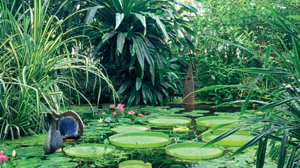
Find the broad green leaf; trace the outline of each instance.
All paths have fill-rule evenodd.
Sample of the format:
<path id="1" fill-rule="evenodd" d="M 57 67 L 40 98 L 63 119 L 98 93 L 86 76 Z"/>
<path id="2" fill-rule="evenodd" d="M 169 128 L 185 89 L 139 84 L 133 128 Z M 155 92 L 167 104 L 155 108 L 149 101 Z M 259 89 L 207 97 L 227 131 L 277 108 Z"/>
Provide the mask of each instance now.
<path id="1" fill-rule="evenodd" d="M 97 6 L 87 11 L 86 17 L 85 20 L 85 24 L 90 24 L 93 20 L 98 9 L 105 8 L 102 6 Z"/>
<path id="2" fill-rule="evenodd" d="M 177 1 L 175 3 L 183 7 L 184 7 L 184 8 L 196 13 L 198 10 L 194 7 L 185 3 Z"/>
<path id="3" fill-rule="evenodd" d="M 164 35 L 166 39 L 165 40 L 166 42 L 169 38 L 169 36 L 166 30 L 165 26 L 158 16 L 152 13 L 148 13 L 148 14 L 151 18 L 155 20 L 160 29 L 163 33 L 163 35 Z"/>
<path id="4" fill-rule="evenodd" d="M 185 38 L 186 41 L 190 49 L 193 51 L 195 50 L 194 44 L 191 42 L 193 41 L 191 41 L 187 38 Z"/>
<path id="5" fill-rule="evenodd" d="M 137 92 L 138 91 L 140 90 L 142 82 L 142 79 L 140 77 L 136 77 L 136 83 L 135 84 Z"/>
<path id="6" fill-rule="evenodd" d="M 124 13 L 119 14 L 121 13 L 116 13 L 116 25 L 114 29 L 115 30 L 119 27 L 121 23 L 124 18 Z"/>
<path id="7" fill-rule="evenodd" d="M 105 33 L 102 37 L 102 43 L 105 43 L 106 42 L 111 38 L 117 33 L 116 31 L 112 31 L 112 32 Z"/>
<path id="8" fill-rule="evenodd" d="M 123 83 L 120 87 L 118 91 L 118 94 L 122 94 L 131 84 L 131 83 L 127 81 L 128 82 Z"/>
<path id="9" fill-rule="evenodd" d="M 151 52 L 146 52 L 145 58 L 149 65 L 151 77 L 152 82 L 153 86 L 155 82 L 155 63 L 150 53 Z M 147 37 L 143 36 L 142 37 L 140 40 L 144 40 L 146 44 L 145 43 L 145 48 L 150 48 L 150 50 L 155 48 L 153 44 L 149 41 Z M 157 58 L 160 56 L 155 57 Z"/>
<path id="10" fill-rule="evenodd" d="M 146 17 L 140 14 L 136 13 L 135 12 L 135 17 L 136 15 L 137 19 L 139 19 L 144 27 L 144 36 L 145 36 L 147 32 L 146 23 Z"/>
<path id="11" fill-rule="evenodd" d="M 195 36 L 197 35 L 194 31 L 189 28 L 189 27 L 182 25 L 182 26 L 190 35 Z"/>
<path id="12" fill-rule="evenodd" d="M 136 38 L 133 37 L 132 40 L 133 38 L 133 45 L 134 49 L 135 49 L 139 64 L 141 66 L 142 74 L 141 78 L 142 77 L 143 79 L 144 74 L 145 63 L 144 59 L 145 61 L 145 53 L 148 51 L 144 51 L 148 49 L 147 48 L 143 48 L 143 45 L 141 43 L 141 41 L 140 41 Z"/>
<path id="13" fill-rule="evenodd" d="M 151 97 L 147 97 L 148 95 L 147 94 L 147 90 L 149 90 L 147 86 L 144 84 L 142 84 L 142 95 L 143 101 L 146 105 L 148 102 L 148 98 L 152 98 Z"/>
<path id="14" fill-rule="evenodd" d="M 122 54 L 124 45 L 125 44 L 125 40 L 127 35 L 127 33 L 119 33 L 117 37 L 117 47 L 118 53 Z"/>
<path id="15" fill-rule="evenodd" d="M 140 97 L 140 92 L 136 92 L 135 99 L 135 105 L 138 105 L 139 104 L 141 100 L 140 99 L 141 95 Z"/>
<path id="16" fill-rule="evenodd" d="M 135 97 L 136 93 L 135 89 L 132 89 L 129 96 L 128 100 L 127 104 L 128 102 L 128 106 L 131 106 L 136 97 L 136 95 Z"/>

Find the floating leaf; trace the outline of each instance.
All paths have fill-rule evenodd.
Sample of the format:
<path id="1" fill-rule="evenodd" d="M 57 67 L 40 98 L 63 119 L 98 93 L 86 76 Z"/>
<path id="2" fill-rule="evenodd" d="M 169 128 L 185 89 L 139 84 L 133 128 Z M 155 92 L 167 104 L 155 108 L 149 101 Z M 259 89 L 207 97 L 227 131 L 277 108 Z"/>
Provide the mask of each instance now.
<path id="1" fill-rule="evenodd" d="M 207 159 L 212 159 L 220 156 L 223 155 L 224 148 L 212 146 L 213 147 L 208 147 L 200 148 L 205 144 L 203 143 L 194 143 L 190 142 L 192 143 L 182 143 L 174 144 L 170 145 L 165 148 L 167 154 L 181 159 L 190 159 L 194 160 Z"/>
<path id="2" fill-rule="evenodd" d="M 122 147 L 133 148 L 150 148 L 164 146 L 170 143 L 170 140 L 168 135 L 163 133 L 155 132 L 135 132 L 133 133 L 123 133 L 115 135 L 109 137 L 110 142 L 114 145 Z"/>
<path id="3" fill-rule="evenodd" d="M 161 128 L 169 127 L 182 126 L 186 126 L 191 124 L 191 119 L 183 117 L 160 117 L 156 118 L 152 118 L 147 121 L 152 125 L 150 126 L 157 127 L 163 127 Z"/>
<path id="4" fill-rule="evenodd" d="M 116 149 L 112 146 L 108 145 L 106 146 L 102 144 L 82 144 L 72 147 L 68 147 L 64 148 L 64 153 L 65 151 L 66 155 L 74 157 L 87 158 L 93 158 L 100 157 L 107 154 L 111 153 L 111 152 Z"/>

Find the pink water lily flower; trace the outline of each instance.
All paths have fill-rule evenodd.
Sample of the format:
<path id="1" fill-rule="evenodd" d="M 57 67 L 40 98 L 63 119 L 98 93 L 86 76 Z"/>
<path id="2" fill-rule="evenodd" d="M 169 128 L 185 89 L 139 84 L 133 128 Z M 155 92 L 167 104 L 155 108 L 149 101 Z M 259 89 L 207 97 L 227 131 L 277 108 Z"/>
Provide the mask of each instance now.
<path id="1" fill-rule="evenodd" d="M 123 104 L 118 104 L 117 107 L 119 109 L 123 108 L 125 105 Z"/>
<path id="2" fill-rule="evenodd" d="M 129 115 L 133 115 L 135 112 L 132 110 L 128 112 Z"/>
<path id="3" fill-rule="evenodd" d="M 110 113 L 114 116 L 116 115 L 116 112 L 114 112 Z"/>
<path id="4" fill-rule="evenodd" d="M 137 114 L 141 117 L 145 117 L 146 116 L 141 113 Z"/>
<path id="5" fill-rule="evenodd" d="M 115 106 L 116 105 L 112 104 L 110 106 L 111 110 L 113 108 L 115 108 Z"/>
<path id="6" fill-rule="evenodd" d="M 121 113 L 124 112 L 124 106 L 126 105 L 122 104 L 118 104 L 117 106 L 117 110 L 118 108 Z"/>
<path id="7" fill-rule="evenodd" d="M 8 157 L 5 155 L 2 156 L 1 154 L 0 159 L 0 163 L 1 161 L 4 162 L 8 160 Z"/>

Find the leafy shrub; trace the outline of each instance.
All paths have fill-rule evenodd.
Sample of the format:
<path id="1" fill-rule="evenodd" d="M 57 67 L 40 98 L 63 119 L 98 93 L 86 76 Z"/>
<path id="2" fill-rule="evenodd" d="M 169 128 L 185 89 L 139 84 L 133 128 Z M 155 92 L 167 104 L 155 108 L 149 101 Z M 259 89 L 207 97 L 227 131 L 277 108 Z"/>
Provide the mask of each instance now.
<path id="1" fill-rule="evenodd" d="M 158 104 L 163 104 L 164 99 L 168 98 L 170 93 L 179 91 L 177 83 L 179 79 L 178 73 L 176 74 L 177 69 L 173 59 L 172 50 L 177 50 L 181 51 L 186 45 L 192 48 L 192 43 L 186 35 L 193 32 L 189 27 L 189 22 L 179 17 L 173 3 L 168 1 L 148 0 L 137 0 L 133 1 L 121 0 L 94 0 L 93 3 L 99 7 L 96 14 L 87 20 L 91 21 L 92 26 L 97 27 L 98 31 L 89 32 L 91 38 L 97 41 L 93 56 L 100 58 L 102 63 L 106 68 L 116 88 L 119 88 L 118 92 L 123 100 L 129 105 L 142 103 L 155 105 Z M 193 8 L 189 8 L 185 5 L 189 10 L 197 10 Z"/>

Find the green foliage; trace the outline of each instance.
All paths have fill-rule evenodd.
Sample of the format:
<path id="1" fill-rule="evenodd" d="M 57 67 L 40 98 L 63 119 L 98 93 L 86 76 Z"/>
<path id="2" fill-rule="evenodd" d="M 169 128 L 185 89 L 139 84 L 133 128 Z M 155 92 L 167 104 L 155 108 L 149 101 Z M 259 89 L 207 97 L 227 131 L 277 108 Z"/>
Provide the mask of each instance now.
<path id="1" fill-rule="evenodd" d="M 69 17 L 61 19 L 54 15 L 48 15 L 48 9 L 50 1 L 45 1 L 43 4 L 41 0 L 35 0 L 33 8 L 22 2 L 19 7 L 18 5 L 7 7 L 5 1 L 0 3 L 0 26 L 4 28 L 0 34 L 1 38 L 0 53 L 0 139 L 6 139 L 9 135 L 12 139 L 17 136 L 28 135 L 36 133 L 46 132 L 47 124 L 44 114 L 53 110 L 57 111 L 69 100 L 65 96 L 65 91 L 71 90 L 80 96 L 84 97 L 78 90 L 78 82 L 73 75 L 78 73 L 87 75 L 92 74 L 96 77 L 98 81 L 103 80 L 108 84 L 109 88 L 113 89 L 112 85 L 107 77 L 103 72 L 101 65 L 94 60 L 77 53 L 78 49 L 77 36 L 66 38 L 64 36 L 73 30 L 62 30 L 61 26 Z M 76 52 L 70 52 L 71 49 Z M 87 77 L 86 84 L 89 81 Z"/>
<path id="2" fill-rule="evenodd" d="M 164 99 L 168 98 L 170 93 L 176 93 L 181 90 L 178 87 L 179 76 L 177 71 L 181 68 L 177 64 L 179 58 L 173 58 L 172 50 L 176 50 L 180 52 L 187 45 L 192 48 L 190 41 L 187 34 L 193 33 L 189 28 L 190 23 L 178 15 L 173 2 L 169 1 L 145 0 L 93 0 L 92 3 L 100 7 L 94 15 L 88 15 L 87 22 L 97 30 L 86 32 L 96 43 L 94 52 L 91 57 L 95 57 L 100 58 L 102 63 L 107 69 L 111 79 L 116 87 L 119 88 L 118 93 L 122 96 L 122 100 L 127 101 L 128 105 L 143 103 L 152 105 L 163 104 Z M 197 10 L 193 8 L 188 10 Z"/>
<path id="3" fill-rule="evenodd" d="M 264 62 L 264 57 L 261 56 L 269 44 L 281 44 L 277 39 L 277 36 L 281 37 L 284 42 L 288 42 L 290 38 L 284 33 L 275 29 L 261 18 L 272 20 L 271 14 L 265 10 L 264 4 L 269 4 L 273 6 L 278 10 L 288 14 L 296 13 L 292 3 L 284 3 L 279 0 L 272 1 L 268 0 L 257 1 L 255 0 L 229 0 L 225 1 L 211 0 L 202 1 L 198 0 L 202 2 L 202 11 L 194 21 L 194 30 L 198 33 L 195 41 L 198 45 L 196 51 L 195 63 L 196 69 L 195 80 L 199 82 L 199 87 L 214 85 L 231 84 L 236 84 L 253 85 L 252 81 L 256 80 L 256 76 L 241 72 L 234 71 L 233 69 L 251 67 L 262 67 Z M 227 88 L 220 90 L 215 90 L 199 93 L 198 97 L 204 100 L 209 100 L 218 104 L 227 101 L 231 101 L 244 98 L 249 91 L 244 91 L 234 88 Z M 266 80 L 256 84 L 262 87 L 272 87 L 273 84 Z M 262 93 L 254 92 L 252 96 L 260 97 Z M 279 62 L 278 58 L 272 57 L 272 61 Z"/>
<path id="4" fill-rule="evenodd" d="M 257 150 L 257 156 L 256 167 L 263 167 L 264 165 L 268 141 L 270 144 L 270 153 L 278 158 L 277 167 L 281 168 L 285 167 L 290 168 L 297 166 L 297 155 L 294 155 L 300 147 L 299 145 L 300 137 L 300 125 L 299 96 L 299 89 L 300 85 L 299 81 L 299 77 L 300 40 L 298 36 L 300 33 L 300 26 L 298 16 L 300 11 L 297 9 L 297 15 L 289 15 L 279 12 L 268 6 L 267 9 L 271 12 L 275 19 L 263 19 L 279 31 L 284 33 L 290 41 L 285 42 L 282 38 L 278 40 L 282 42 L 280 47 L 284 48 L 284 51 L 280 51 L 276 45 L 271 45 L 265 56 L 266 61 L 275 56 L 283 63 L 278 66 L 276 62 L 267 61 L 263 69 L 259 68 L 241 69 L 240 71 L 257 74 L 262 78 L 266 77 L 270 77 L 277 86 L 271 89 L 259 88 L 252 88 L 255 89 L 262 90 L 266 95 L 266 100 L 259 102 L 264 105 L 256 111 L 265 111 L 264 118 L 245 119 L 244 121 L 248 121 L 250 125 L 260 122 L 265 123 L 262 127 L 254 131 L 256 136 L 236 151 L 233 155 L 237 154 L 249 147 L 259 142 L 259 147 Z M 212 140 L 209 144 L 216 142 L 226 137 L 245 126 L 240 126 L 229 131 Z M 277 149 L 276 142 L 280 142 L 280 147 Z M 247 106 L 249 101 L 245 101 L 243 106 Z M 288 46 L 290 43 L 292 46 Z M 278 73 L 279 70 L 282 73 Z"/>

